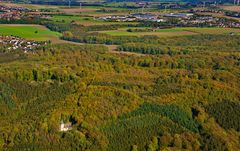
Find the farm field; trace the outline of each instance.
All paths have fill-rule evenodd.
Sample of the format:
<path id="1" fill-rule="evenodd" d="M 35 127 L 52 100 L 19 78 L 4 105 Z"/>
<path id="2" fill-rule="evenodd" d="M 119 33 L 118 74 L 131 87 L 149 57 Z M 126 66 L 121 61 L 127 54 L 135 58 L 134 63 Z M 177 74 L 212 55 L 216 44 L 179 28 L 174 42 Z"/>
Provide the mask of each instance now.
<path id="1" fill-rule="evenodd" d="M 19 37 L 31 40 L 42 41 L 58 39 L 61 35 L 60 33 L 51 31 L 45 27 L 44 26 L 36 25 L 24 25 L 12 24 L 10 25 L 0 25 L 0 34 L 3 35 L 8 35 L 19 36 Z"/>
<path id="2" fill-rule="evenodd" d="M 83 6 L 82 5 L 81 10 L 79 6 L 73 6 L 70 8 L 67 6 L 48 5 L 30 4 L 26 4 L 4 3 L 0 3 L 3 5 L 11 7 L 24 7 L 32 9 L 49 9 L 58 10 L 59 12 L 68 14 L 77 15 L 81 14 L 88 15 L 94 15 L 98 16 L 110 14 L 108 13 L 105 14 L 101 12 L 97 12 L 97 11 L 102 9 L 109 10 L 126 11 L 128 11 L 128 9 L 120 8 L 107 8 L 107 9 L 103 7 L 99 6 Z M 117 14 L 121 13 L 122 12 L 118 12 Z"/>
<path id="3" fill-rule="evenodd" d="M 115 7 L 111 8 L 112 7 L 107 8 L 100 6 L 83 6 L 82 5 L 81 10 L 79 6 L 73 6 L 70 8 L 67 6 L 48 5 L 30 4 L 24 4 L 6 3 L 0 3 L 3 5 L 11 7 L 24 7 L 32 9 L 48 9 L 57 10 L 62 13 L 74 15 L 79 15 L 79 14 L 83 15 L 100 16 L 110 15 L 117 14 L 123 14 L 127 12 L 131 11 L 131 10 L 124 8 L 119 8 Z M 116 10 L 116 12 L 109 14 L 111 13 L 98 12 L 99 10 L 103 10 L 101 9 L 108 10 Z"/>
<path id="4" fill-rule="evenodd" d="M 60 10 L 68 14 L 81 13 L 93 13 L 98 11 L 99 10 L 103 10 L 101 9 L 107 10 L 111 10 L 122 11 L 129 10 L 125 8 L 108 8 L 100 6 L 83 6 L 82 5 L 81 10 L 79 6 L 72 6 L 71 8 L 67 7 L 59 7 Z"/>
<path id="5" fill-rule="evenodd" d="M 50 5 L 45 5 L 31 4 L 22 4 L 18 3 L 20 4 L 10 3 L 6 3 L 2 2 L 1 5 L 9 6 L 10 7 L 24 7 L 32 9 L 50 9 L 48 8 L 54 9 L 58 9 L 59 7 L 60 6 Z"/>
<path id="6" fill-rule="evenodd" d="M 235 11 L 240 12 L 240 6 L 222 6 L 221 8 L 225 10 L 231 11 Z"/>
<path id="7" fill-rule="evenodd" d="M 225 28 L 226 29 L 220 28 L 203 28 L 191 27 L 188 27 L 184 28 L 180 28 L 162 29 L 158 29 L 153 31 L 147 32 L 129 32 L 126 30 L 130 28 L 122 28 L 117 30 L 105 31 L 100 31 L 100 33 L 103 33 L 108 34 L 114 36 L 139 36 L 148 35 L 165 36 L 180 36 L 187 35 L 204 34 L 223 34 L 234 33 L 239 34 L 240 30 L 239 29 Z M 134 28 L 132 29 L 136 29 L 138 28 Z"/>
<path id="8" fill-rule="evenodd" d="M 228 28 L 199 28 L 193 27 L 195 28 L 183 28 L 183 30 L 189 31 L 202 34 L 225 34 L 232 33 L 239 34 L 240 30 L 240 29 Z"/>

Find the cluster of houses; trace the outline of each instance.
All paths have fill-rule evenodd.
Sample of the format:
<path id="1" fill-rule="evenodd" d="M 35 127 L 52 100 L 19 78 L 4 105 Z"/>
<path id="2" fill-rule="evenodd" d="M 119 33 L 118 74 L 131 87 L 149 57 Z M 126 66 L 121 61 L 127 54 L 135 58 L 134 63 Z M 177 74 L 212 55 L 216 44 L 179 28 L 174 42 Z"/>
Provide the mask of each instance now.
<path id="1" fill-rule="evenodd" d="M 42 12 L 38 11 L 40 10 L 35 10 L 23 7 L 9 6 L 0 5 L 0 19 L 5 19 L 10 20 L 14 19 L 15 20 L 23 18 L 31 18 L 35 17 L 47 19 L 51 18 L 52 17 L 48 14 L 52 14 L 49 12 L 48 13 Z"/>
<path id="2" fill-rule="evenodd" d="M 134 13 L 136 14 L 124 15 L 117 15 L 109 16 L 95 18 L 98 20 L 107 21 L 126 22 L 141 21 L 148 21 L 159 22 L 163 22 L 166 20 L 160 19 L 157 17 L 159 16 L 149 13 Z"/>
<path id="3" fill-rule="evenodd" d="M 191 19 L 188 21 L 184 21 L 184 23 L 189 24 L 187 23 L 196 24 L 207 24 L 205 23 L 212 24 L 216 24 L 219 20 L 220 19 L 212 16 L 195 16 L 195 17 Z"/>
<path id="4" fill-rule="evenodd" d="M 225 15 L 232 17 L 240 18 L 240 12 L 236 12 L 228 11 L 224 13 L 226 14 Z"/>
<path id="5" fill-rule="evenodd" d="M 143 21 L 148 21 L 157 22 L 159 23 L 164 22 L 166 25 L 169 21 L 169 24 L 172 24 L 172 22 L 170 23 L 171 18 L 175 18 L 175 25 L 186 26 L 202 26 L 215 27 L 234 28 L 239 28 L 240 26 L 240 22 L 234 21 L 224 18 L 212 17 L 214 16 L 208 15 L 199 15 L 191 13 L 165 13 L 158 15 L 153 14 L 149 13 L 134 13 L 136 14 L 124 15 L 117 15 L 101 17 L 97 18 L 97 20 L 108 21 L 124 22 Z"/>
<path id="6" fill-rule="evenodd" d="M 190 12 L 193 13 L 210 13 L 223 14 L 227 16 L 233 17 L 240 18 L 240 12 L 231 11 L 227 11 L 220 9 L 191 9 Z"/>
<path id="7" fill-rule="evenodd" d="M 161 9 L 182 9 L 196 7 L 203 7 L 216 6 L 218 3 L 214 1 L 205 1 L 203 2 L 199 2 L 195 3 L 197 2 L 191 3 L 192 2 L 187 3 L 171 2 L 136 2 L 136 4 L 135 5 L 139 7 L 149 7 Z"/>
<path id="8" fill-rule="evenodd" d="M 218 27 L 229 28 L 240 28 L 240 22 L 229 22 L 228 24 L 224 23 L 222 23 L 218 24 Z"/>
<path id="9" fill-rule="evenodd" d="M 183 20 L 188 19 L 189 19 L 193 18 L 194 14 L 190 13 L 167 13 L 159 15 L 157 15 L 149 13 L 134 13 L 136 14 L 124 15 L 108 16 L 96 18 L 99 20 L 108 21 L 127 22 L 138 21 L 144 21 L 161 22 L 168 22 L 166 21 L 170 18 L 178 18 Z"/>
<path id="10" fill-rule="evenodd" d="M 21 7 L 7 6 L 2 6 L 4 5 L 0 6 L 0 11 L 3 12 L 7 12 L 20 11 L 30 11 L 30 9 L 25 7 Z"/>
<path id="11" fill-rule="evenodd" d="M 0 6 L 0 18 L 11 19 L 19 19 L 24 15 L 23 12 L 27 12 L 31 11 L 30 9 L 23 7 L 5 6 Z"/>
<path id="12" fill-rule="evenodd" d="M 217 13 L 221 14 L 224 13 L 222 10 L 218 9 L 191 9 L 190 12 L 193 13 Z"/>
<path id="13" fill-rule="evenodd" d="M 214 17 L 209 15 L 195 15 L 195 16 L 190 18 L 184 19 L 180 19 L 179 22 L 181 25 L 192 26 L 197 26 L 195 27 L 202 26 L 215 27 L 232 28 L 240 28 L 240 22 L 223 18 Z"/>
<path id="14" fill-rule="evenodd" d="M 36 49 L 36 48 L 40 46 L 48 44 L 45 42 L 38 42 L 30 40 L 27 40 L 13 36 L 0 36 L 0 44 L 4 45 L 5 46 L 6 46 L 8 51 L 19 50 L 24 51 L 26 53 L 30 51 L 32 51 Z"/>

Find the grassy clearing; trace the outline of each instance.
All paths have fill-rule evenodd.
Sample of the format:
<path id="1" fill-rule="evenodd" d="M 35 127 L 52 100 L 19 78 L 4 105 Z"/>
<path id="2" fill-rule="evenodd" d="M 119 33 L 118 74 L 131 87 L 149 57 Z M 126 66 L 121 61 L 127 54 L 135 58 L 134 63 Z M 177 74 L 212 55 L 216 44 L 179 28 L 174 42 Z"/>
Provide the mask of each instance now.
<path id="1" fill-rule="evenodd" d="M 58 39 L 59 35 L 60 36 L 62 35 L 60 33 L 51 31 L 43 26 L 37 25 L 0 25 L 0 35 L 8 35 L 19 36 L 19 37 L 31 40 L 42 41 L 50 40 L 54 39 Z"/>
<path id="2" fill-rule="evenodd" d="M 148 35 L 165 36 L 181 36 L 186 35 L 203 34 L 224 34 L 233 33 L 238 34 L 240 33 L 240 29 L 226 28 L 201 28 L 191 27 L 188 27 L 184 28 L 180 28 L 162 29 L 158 29 L 153 31 L 147 32 L 129 32 L 126 30 L 130 28 L 122 28 L 117 30 L 105 31 L 101 31 L 101 33 L 105 33 L 114 36 L 139 36 Z M 135 29 L 137 28 L 132 28 Z"/>

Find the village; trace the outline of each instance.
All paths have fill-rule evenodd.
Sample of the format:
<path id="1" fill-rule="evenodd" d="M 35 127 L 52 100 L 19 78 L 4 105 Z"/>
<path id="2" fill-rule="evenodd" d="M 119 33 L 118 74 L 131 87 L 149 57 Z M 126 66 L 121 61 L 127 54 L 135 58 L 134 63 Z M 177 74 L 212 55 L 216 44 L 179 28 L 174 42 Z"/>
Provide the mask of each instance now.
<path id="1" fill-rule="evenodd" d="M 3 19 L 3 18 L 6 19 L 19 19 L 24 16 L 23 12 L 27 12 L 31 10 L 30 9 L 22 7 L 14 7 L 4 6 L 0 6 L 0 13 L 1 11 L 0 16 L 0 18 Z"/>
<path id="2" fill-rule="evenodd" d="M 11 51 L 19 50 L 24 52 L 25 53 L 32 52 L 39 47 L 47 44 L 47 42 L 37 42 L 32 40 L 28 40 L 21 38 L 13 36 L 0 36 L 0 44 L 6 47 L 7 48 L 6 50 L 10 52 Z"/>
<path id="3" fill-rule="evenodd" d="M 215 6 L 219 5 L 215 2 L 217 1 L 207 1 L 203 2 L 194 3 L 188 2 L 188 3 L 168 2 L 136 2 L 136 7 L 154 7 L 160 9 L 183 9 L 195 7 L 206 7 Z"/>
<path id="4" fill-rule="evenodd" d="M 0 5 L 0 19 L 11 20 L 18 20 L 24 18 L 30 18 L 37 17 L 45 19 L 47 18 L 51 18 L 52 17 L 48 14 L 50 13 L 41 12 L 41 10 L 36 9 L 32 9 L 24 7 L 16 6 L 10 6 Z"/>
<path id="5" fill-rule="evenodd" d="M 202 26 L 209 27 L 214 27 L 233 28 L 240 28 L 240 23 L 236 20 L 232 20 L 225 18 L 218 17 L 214 17 L 210 15 L 201 15 L 194 13 L 190 12 L 188 13 L 165 13 L 158 15 L 153 14 L 149 13 L 137 13 L 126 15 L 119 15 L 107 16 L 95 18 L 97 20 L 113 22 L 113 21 L 118 22 L 140 22 L 144 21 L 149 22 L 153 22 L 169 24 L 174 24 L 175 26 L 194 27 L 204 27 Z M 174 21 L 173 23 L 173 19 L 174 17 Z"/>
<path id="6" fill-rule="evenodd" d="M 163 19 L 159 19 L 158 16 L 150 13 L 133 13 L 135 14 L 125 15 L 118 15 L 108 16 L 95 18 L 98 20 L 107 21 L 125 22 L 128 22 L 143 21 L 161 22 L 163 22 L 167 21 Z"/>

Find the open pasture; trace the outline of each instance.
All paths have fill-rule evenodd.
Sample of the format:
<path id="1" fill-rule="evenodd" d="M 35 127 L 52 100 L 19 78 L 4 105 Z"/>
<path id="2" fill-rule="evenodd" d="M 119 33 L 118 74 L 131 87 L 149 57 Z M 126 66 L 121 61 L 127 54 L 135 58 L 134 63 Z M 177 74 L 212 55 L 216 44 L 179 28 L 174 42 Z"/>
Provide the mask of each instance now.
<path id="1" fill-rule="evenodd" d="M 103 33 L 108 34 L 114 36 L 139 36 L 150 35 L 154 35 L 162 37 L 169 36 L 182 36 L 186 35 L 205 34 L 228 34 L 233 33 L 238 34 L 240 33 L 240 29 L 224 28 L 202 28 L 190 27 L 187 27 L 183 28 L 179 28 L 161 29 L 154 29 L 153 31 L 145 32 L 135 32 L 137 31 L 130 32 L 126 30 L 131 28 L 128 28 L 121 28 L 117 30 L 104 31 L 100 31 L 100 33 Z M 140 29 L 138 28 L 132 28 L 133 29 Z M 143 27 L 142 29 L 144 29 Z"/>
<path id="2" fill-rule="evenodd" d="M 45 27 L 44 26 L 36 25 L 21 25 L 17 24 L 5 25 L 1 24 L 3 25 L 0 25 L 0 35 L 11 35 L 16 36 L 27 39 L 31 40 L 42 41 L 58 39 L 61 35 L 60 33 L 51 31 Z"/>

